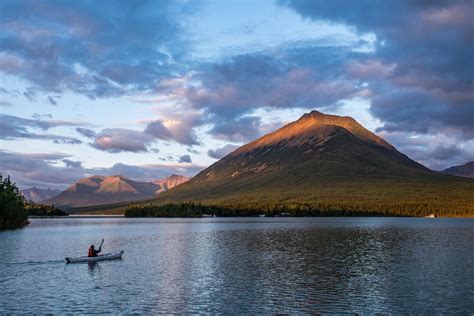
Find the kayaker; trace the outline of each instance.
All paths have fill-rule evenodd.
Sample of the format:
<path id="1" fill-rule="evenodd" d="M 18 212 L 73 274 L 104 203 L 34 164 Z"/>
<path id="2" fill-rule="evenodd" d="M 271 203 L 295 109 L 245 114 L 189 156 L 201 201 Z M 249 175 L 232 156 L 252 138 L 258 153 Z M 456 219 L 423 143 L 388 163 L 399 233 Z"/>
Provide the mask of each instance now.
<path id="1" fill-rule="evenodd" d="M 88 251 L 88 257 L 97 257 L 98 255 L 101 251 L 101 245 L 97 251 L 94 246 L 95 245 L 91 245 Z"/>

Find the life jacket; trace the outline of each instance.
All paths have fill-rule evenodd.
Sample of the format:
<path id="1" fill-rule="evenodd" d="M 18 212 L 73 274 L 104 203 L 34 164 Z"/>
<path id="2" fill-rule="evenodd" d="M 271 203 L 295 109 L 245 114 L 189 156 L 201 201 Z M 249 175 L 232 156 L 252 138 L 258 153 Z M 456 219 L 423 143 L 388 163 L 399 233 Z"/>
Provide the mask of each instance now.
<path id="1" fill-rule="evenodd" d="M 88 251 L 88 257 L 94 257 L 94 250 L 91 246 Z"/>

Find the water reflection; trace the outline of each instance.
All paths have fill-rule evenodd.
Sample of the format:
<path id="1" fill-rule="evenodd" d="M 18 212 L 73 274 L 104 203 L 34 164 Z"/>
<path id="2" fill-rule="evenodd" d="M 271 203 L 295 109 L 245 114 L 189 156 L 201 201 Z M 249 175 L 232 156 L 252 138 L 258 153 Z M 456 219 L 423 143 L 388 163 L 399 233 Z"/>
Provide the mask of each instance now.
<path id="1" fill-rule="evenodd" d="M 137 220 L 97 219 L 71 223 L 67 220 L 36 223 L 25 230 L 0 234 L 0 282 L 5 291 L 0 297 L 0 312 L 78 313 L 159 313 L 342 313 L 346 312 L 369 313 L 468 313 L 474 309 L 474 272 L 471 266 L 474 256 L 471 240 L 474 232 L 474 220 L 365 219 L 354 219 L 304 219 L 245 219 L 173 220 L 143 219 Z M 105 251 L 126 250 L 122 260 L 85 264 L 66 265 L 57 259 L 69 255 L 81 254 L 85 245 L 106 235 Z"/>
<path id="2" fill-rule="evenodd" d="M 99 263 L 95 262 L 90 262 L 86 263 L 88 267 L 89 273 L 92 277 L 94 275 L 94 271 L 96 268 L 100 269 L 100 267 Z"/>

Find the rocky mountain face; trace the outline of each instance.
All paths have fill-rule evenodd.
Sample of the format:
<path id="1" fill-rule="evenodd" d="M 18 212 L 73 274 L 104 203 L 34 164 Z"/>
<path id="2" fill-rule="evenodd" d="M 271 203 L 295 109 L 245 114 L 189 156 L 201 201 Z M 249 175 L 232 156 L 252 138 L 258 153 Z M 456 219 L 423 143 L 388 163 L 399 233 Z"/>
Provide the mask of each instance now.
<path id="1" fill-rule="evenodd" d="M 156 195 L 157 194 L 164 192 L 173 188 L 183 183 L 187 182 L 190 178 L 185 176 L 174 174 L 170 176 L 159 180 L 153 181 L 153 183 L 157 184 L 161 187 L 156 191 Z"/>
<path id="2" fill-rule="evenodd" d="M 463 165 L 455 166 L 450 167 L 444 170 L 443 173 L 449 174 L 462 177 L 470 178 L 474 178 L 474 160 Z"/>
<path id="3" fill-rule="evenodd" d="M 43 189 L 35 187 L 30 187 L 32 188 L 25 189 L 21 191 L 23 195 L 27 201 L 32 201 L 35 203 L 39 203 L 45 200 L 53 197 L 57 195 L 61 192 L 60 190 L 52 189 Z"/>
<path id="4" fill-rule="evenodd" d="M 107 204 L 148 199 L 177 185 L 183 182 L 186 177 L 176 175 L 151 182 L 141 182 L 135 181 L 120 175 L 112 176 L 93 176 L 81 179 L 62 192 L 55 196 L 44 201 L 47 204 L 53 204 L 59 207 L 78 207 Z"/>

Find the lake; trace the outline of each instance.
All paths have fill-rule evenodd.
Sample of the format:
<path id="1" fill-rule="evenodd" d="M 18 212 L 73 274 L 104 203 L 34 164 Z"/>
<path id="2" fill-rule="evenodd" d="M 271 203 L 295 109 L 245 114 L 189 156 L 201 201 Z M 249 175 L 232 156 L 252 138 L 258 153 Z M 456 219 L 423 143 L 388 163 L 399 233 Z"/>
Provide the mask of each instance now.
<path id="1" fill-rule="evenodd" d="M 69 218 L 65 219 L 33 219 L 29 226 L 20 230 L 0 232 L 0 313 L 108 313 L 112 312 L 135 313 L 340 313 L 344 312 L 371 313 L 472 313 L 474 309 L 474 219 L 376 218 L 227 218 L 181 219 Z M 123 259 L 94 264 L 66 264 L 63 257 L 85 255 L 90 244 L 97 244 L 105 238 L 103 252 L 125 250 Z"/>

